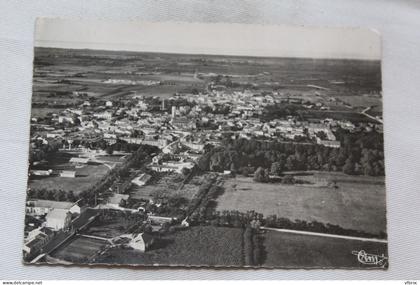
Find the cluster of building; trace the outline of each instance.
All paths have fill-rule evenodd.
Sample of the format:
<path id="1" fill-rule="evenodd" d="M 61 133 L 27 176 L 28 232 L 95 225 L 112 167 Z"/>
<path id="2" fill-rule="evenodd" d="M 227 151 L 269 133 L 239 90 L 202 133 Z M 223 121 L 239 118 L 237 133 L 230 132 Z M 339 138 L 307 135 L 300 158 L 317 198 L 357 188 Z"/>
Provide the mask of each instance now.
<path id="1" fill-rule="evenodd" d="M 47 200 L 28 200 L 26 204 L 26 215 L 30 220 L 25 226 L 25 231 L 23 251 L 26 256 L 37 252 L 53 238 L 58 231 L 66 231 L 71 229 L 71 221 L 79 216 L 84 209 L 76 203 Z"/>
<path id="2" fill-rule="evenodd" d="M 73 146 L 74 141 L 105 141 L 108 146 L 114 144 L 119 140 L 132 144 L 144 144 L 158 147 L 161 151 L 152 158 L 152 162 L 147 165 L 148 173 L 138 173 L 127 181 L 139 187 L 147 185 L 152 178 L 151 171 L 169 173 L 188 174 L 193 170 L 197 161 L 205 151 L 207 146 L 220 146 L 227 134 L 233 138 L 273 140 L 312 143 L 332 148 L 340 148 L 340 142 L 333 133 L 337 127 L 355 132 L 359 127 L 348 121 L 328 119 L 306 121 L 290 116 L 284 118 L 267 120 L 262 118 L 267 107 L 286 102 L 274 91 L 270 94 L 248 91 L 229 91 L 219 86 L 211 86 L 206 93 L 179 95 L 166 99 L 151 98 L 136 96 L 124 101 L 118 100 L 101 101 L 92 97 L 78 106 L 54 113 L 42 118 L 32 118 L 32 130 L 34 134 L 30 141 L 32 150 L 44 148 L 53 141 L 62 143 L 61 148 L 68 152 L 76 149 L 83 154 L 78 157 L 72 157 L 69 162 L 74 168 L 60 170 L 32 168 L 29 175 L 40 176 L 57 175 L 67 179 L 77 177 L 77 169 L 95 161 L 97 155 L 106 155 L 104 149 L 86 147 L 86 145 Z M 70 230 L 73 222 L 84 210 L 76 203 L 41 200 L 28 200 L 26 207 L 26 215 L 34 221 L 26 223 L 24 252 L 28 255 L 38 251 L 50 241 L 57 232 Z M 153 244 L 153 237 L 145 233 L 130 235 L 130 245 L 134 248 L 144 251 Z M 122 205 L 129 199 L 130 195 L 114 191 L 113 195 L 100 207 L 126 210 Z M 109 84 L 150 85 L 161 84 L 156 81 L 138 81 L 110 79 L 103 82 Z M 148 221 L 155 229 L 159 229 L 164 223 L 172 223 L 171 218 L 148 215 Z M 300 99 L 287 99 L 287 104 L 300 104 L 308 109 L 317 108 L 321 110 L 328 108 L 320 103 L 305 103 Z M 40 162 L 34 159 L 32 166 Z"/>

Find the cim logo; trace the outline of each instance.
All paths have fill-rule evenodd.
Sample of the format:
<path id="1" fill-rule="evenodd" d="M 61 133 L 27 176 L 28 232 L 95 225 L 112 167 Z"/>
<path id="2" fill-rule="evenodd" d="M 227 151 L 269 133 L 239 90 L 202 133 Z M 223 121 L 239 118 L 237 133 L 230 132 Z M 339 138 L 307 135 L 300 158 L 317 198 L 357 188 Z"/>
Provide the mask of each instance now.
<path id="1" fill-rule="evenodd" d="M 357 256 L 358 261 L 362 264 L 368 265 L 385 266 L 387 263 L 388 257 L 384 256 L 384 254 L 380 255 L 370 254 L 367 253 L 363 250 L 359 250 L 361 251 L 352 251 L 352 254 Z"/>

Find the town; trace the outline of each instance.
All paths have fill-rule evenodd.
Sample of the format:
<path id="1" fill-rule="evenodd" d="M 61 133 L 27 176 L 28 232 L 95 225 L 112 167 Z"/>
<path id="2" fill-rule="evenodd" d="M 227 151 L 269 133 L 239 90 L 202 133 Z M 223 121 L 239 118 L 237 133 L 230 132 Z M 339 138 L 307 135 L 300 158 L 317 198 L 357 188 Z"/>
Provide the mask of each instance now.
<path id="1" fill-rule="evenodd" d="M 68 59 L 60 50 L 39 50 L 35 63 L 25 227 L 24 260 L 28 263 L 89 264 L 250 266 L 276 267 L 294 265 L 289 256 L 280 258 L 287 246 L 297 251 L 331 243 L 332 249 L 325 255 L 334 256 L 336 249 L 361 247 L 384 253 L 386 249 L 386 237 L 382 110 L 380 89 L 367 88 L 349 75 L 338 78 L 314 79 L 318 74 L 311 74 L 306 81 L 298 78 L 274 80 L 272 67 L 261 64 L 261 72 L 250 74 L 248 70 L 214 71 L 192 69 L 188 72 L 172 72 L 160 60 L 155 63 L 152 55 L 145 55 L 146 67 L 128 66 L 124 54 L 85 54 L 81 51 L 71 51 Z M 79 72 L 64 64 L 47 63 L 46 54 L 70 61 L 82 58 L 97 61 L 118 61 L 122 65 L 105 71 Z M 189 57 L 180 59 L 179 65 L 184 62 L 213 65 L 226 63 L 229 59 Z M 300 245 L 289 231 L 317 233 L 317 245 L 304 234 Z M 308 266 L 329 266 L 318 262 L 323 256 L 307 260 Z M 364 266 L 353 262 L 350 249 L 350 258 L 337 266 Z M 351 93 L 347 84 L 360 84 L 360 90 Z M 233 59 L 233 65 L 246 65 L 247 59 Z M 351 236 L 351 240 L 338 241 L 333 236 Z M 177 89 L 178 81 L 189 87 L 182 90 Z M 171 60 L 179 55 L 158 55 Z M 128 55 L 139 59 L 144 57 L 140 54 Z M 132 71 L 124 74 L 121 67 Z M 166 96 L 158 95 L 163 88 Z"/>

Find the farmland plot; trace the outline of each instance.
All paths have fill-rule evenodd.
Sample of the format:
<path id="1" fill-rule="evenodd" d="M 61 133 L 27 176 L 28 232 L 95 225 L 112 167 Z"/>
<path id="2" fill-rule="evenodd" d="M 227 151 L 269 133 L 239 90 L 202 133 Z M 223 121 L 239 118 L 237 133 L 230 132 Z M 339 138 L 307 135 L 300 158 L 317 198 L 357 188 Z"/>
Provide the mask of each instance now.
<path id="1" fill-rule="evenodd" d="M 265 258 L 263 266 L 270 267 L 278 267 L 299 268 L 303 267 L 322 268 L 328 267 L 335 268 L 346 268 L 344 267 L 365 268 L 372 267 L 372 265 L 366 265 L 359 263 L 357 257 L 353 252 L 363 250 L 370 254 L 382 255 L 387 256 L 387 247 L 386 243 L 379 243 L 362 241 L 303 235 L 288 233 L 283 233 L 272 231 L 268 231 L 264 236 Z"/>
<path id="2" fill-rule="evenodd" d="M 382 231 L 386 233 L 385 187 L 382 178 L 358 177 L 332 173 L 324 173 L 320 172 L 307 177 L 299 176 L 299 179 L 307 180 L 314 184 L 302 184 L 288 185 L 273 183 L 258 183 L 247 177 L 230 178 L 224 183 L 225 193 L 219 197 L 217 211 L 230 210 L 238 210 L 243 212 L 254 210 L 267 216 L 275 215 L 293 220 L 297 219 L 309 221 L 316 221 L 338 225 L 344 228 L 364 231 L 370 233 L 376 234 Z M 328 186 L 330 180 L 335 180 L 336 187 Z"/>
<path id="3" fill-rule="evenodd" d="M 209 266 L 239 266 L 243 264 L 242 243 L 243 230 L 235 228 L 227 228 L 203 226 L 204 227 L 194 227 L 166 236 L 153 246 L 150 250 L 144 253 L 131 249 L 109 249 L 96 263 L 134 264 L 149 265 L 169 265 L 173 266 L 180 265 Z"/>
<path id="4" fill-rule="evenodd" d="M 104 248 L 108 243 L 105 241 L 90 238 L 82 237 L 76 237 L 76 238 L 65 244 L 60 248 L 54 252 L 53 251 L 52 257 L 64 260 L 69 262 L 80 263 L 85 263 L 90 262 L 93 257 Z"/>

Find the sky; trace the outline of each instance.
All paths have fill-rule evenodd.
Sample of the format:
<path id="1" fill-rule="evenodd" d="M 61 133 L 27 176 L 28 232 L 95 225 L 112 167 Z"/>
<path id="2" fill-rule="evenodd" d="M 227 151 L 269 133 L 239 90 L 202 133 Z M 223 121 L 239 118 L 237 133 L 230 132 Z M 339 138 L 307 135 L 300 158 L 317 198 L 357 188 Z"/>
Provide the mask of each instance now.
<path id="1" fill-rule="evenodd" d="M 38 18 L 36 23 L 35 40 L 35 46 L 42 47 L 85 49 L 117 50 L 192 54 L 234 55 L 241 56 L 274 57 L 323 58 L 379 60 L 381 56 L 381 39 L 379 34 L 369 29 L 355 28 L 343 28 L 263 25 L 186 23 L 182 22 L 148 22 L 132 21 L 122 22 L 100 20 L 43 18 Z"/>

